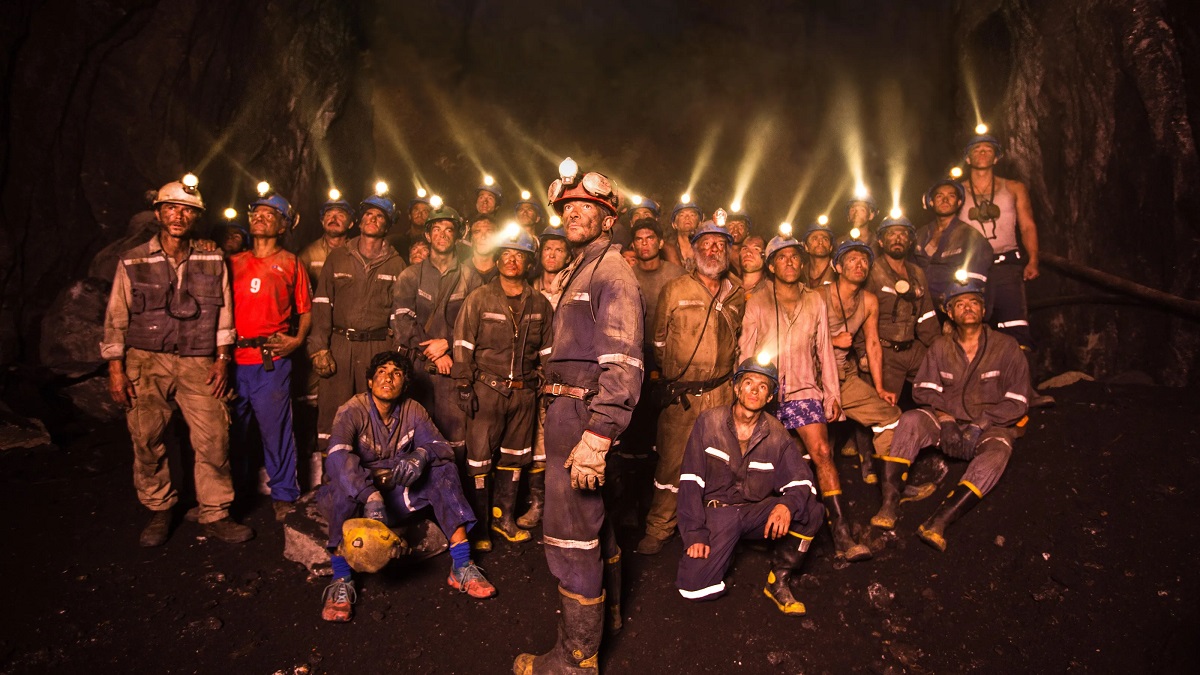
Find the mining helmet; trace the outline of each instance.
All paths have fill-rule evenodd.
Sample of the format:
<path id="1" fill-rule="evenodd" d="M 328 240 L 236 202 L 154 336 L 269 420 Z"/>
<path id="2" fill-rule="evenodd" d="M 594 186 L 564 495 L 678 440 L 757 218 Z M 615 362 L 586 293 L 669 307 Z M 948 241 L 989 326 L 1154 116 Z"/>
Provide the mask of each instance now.
<path id="1" fill-rule="evenodd" d="M 672 222 L 682 210 L 693 209 L 698 213 L 700 217 L 703 217 L 703 211 L 699 205 L 689 195 L 685 195 L 689 199 L 683 200 L 676 204 L 672 211 L 671 217 Z"/>
<path id="2" fill-rule="evenodd" d="M 738 209 L 730 212 L 727 217 L 727 222 L 737 220 L 739 220 L 745 223 L 748 231 L 752 226 L 752 221 L 749 215 L 743 210 Z"/>
<path id="3" fill-rule="evenodd" d="M 923 207 L 927 210 L 932 210 L 933 206 L 934 195 L 938 189 L 943 186 L 950 186 L 954 188 L 959 200 L 960 204 L 965 202 L 965 189 L 959 181 L 948 178 L 944 178 L 934 183 L 923 196 L 922 201 Z"/>
<path id="4" fill-rule="evenodd" d="M 802 247 L 801 242 L 790 236 L 777 235 L 768 242 L 765 253 L 766 264 L 770 264 L 772 259 L 775 254 L 784 249 L 791 247 Z"/>
<path id="5" fill-rule="evenodd" d="M 612 211 L 614 215 L 619 212 L 620 199 L 609 178 L 597 172 L 583 173 L 574 160 L 569 157 L 559 164 L 560 177 L 551 183 L 547 191 L 549 203 L 560 216 L 566 202 L 578 200 L 589 201 L 606 207 Z"/>
<path id="6" fill-rule="evenodd" d="M 449 221 L 455 226 L 455 230 L 458 236 L 460 236 L 465 224 L 463 219 L 455 209 L 444 204 L 431 211 L 425 223 L 425 228 L 428 230 L 436 221 Z"/>
<path id="7" fill-rule="evenodd" d="M 774 394 L 779 382 L 778 368 L 769 358 L 766 352 L 762 352 L 756 357 L 745 358 L 739 365 L 734 373 L 733 380 L 735 387 L 743 376 L 748 373 L 756 373 L 767 377 L 772 383 L 772 396 Z"/>
<path id="8" fill-rule="evenodd" d="M 884 230 L 890 227 L 903 227 L 908 229 L 911 233 L 915 233 L 915 227 L 909 219 L 903 216 L 893 217 L 890 216 L 882 221 L 878 228 L 877 233 L 881 236 Z"/>
<path id="9" fill-rule="evenodd" d="M 248 205 L 247 212 L 252 212 L 257 206 L 267 206 L 276 210 L 290 226 L 293 222 L 295 214 L 290 203 L 286 198 L 276 192 L 265 180 L 258 184 L 258 197 Z"/>
<path id="10" fill-rule="evenodd" d="M 184 180 L 171 182 L 164 185 L 158 190 L 153 203 L 154 209 L 164 203 L 172 203 L 192 207 L 204 211 L 205 207 L 202 197 L 198 189 L 198 181 L 193 174 L 188 174 Z"/>
<path id="11" fill-rule="evenodd" d="M 497 253 L 502 249 L 511 249 L 525 252 L 532 255 L 536 255 L 539 246 L 537 241 L 522 227 L 512 221 L 493 236 L 493 245 Z"/>
<path id="12" fill-rule="evenodd" d="M 846 208 L 847 212 L 855 203 L 862 203 L 866 205 L 870 212 L 868 219 L 873 219 L 874 215 L 879 212 L 878 205 L 872 196 L 868 193 L 860 193 L 852 196 L 846 203 Z"/>
<path id="13" fill-rule="evenodd" d="M 847 253 L 853 250 L 859 250 L 863 252 L 867 255 L 869 264 L 873 264 L 874 252 L 871 246 L 861 240 L 853 239 L 848 239 L 839 244 L 833 257 L 833 264 L 838 264 L 843 256 Z"/>
<path id="14" fill-rule="evenodd" d="M 985 143 L 992 145 L 996 155 L 996 159 L 999 160 L 1003 153 L 1003 149 L 999 140 L 993 135 L 986 133 L 981 134 L 977 134 L 971 137 L 966 144 L 964 150 L 964 156 L 969 155 L 971 148 L 978 144 Z"/>
<path id="15" fill-rule="evenodd" d="M 810 224 L 806 229 L 804 235 L 804 240 L 806 243 L 810 235 L 816 232 L 825 232 L 830 238 L 831 243 L 835 238 L 832 230 L 827 223 L 823 223 L 818 220 Z"/>
<path id="16" fill-rule="evenodd" d="M 629 205 L 630 211 L 642 208 L 650 210 L 656 219 L 661 216 L 661 209 L 659 204 L 653 200 L 647 197 L 639 197 L 634 198 Z"/>
<path id="17" fill-rule="evenodd" d="M 539 235 L 539 240 L 543 241 L 551 238 L 566 239 L 566 230 L 560 226 L 547 225 Z"/>
<path id="18" fill-rule="evenodd" d="M 398 556 L 403 550 L 403 541 L 380 520 L 364 518 L 353 518 L 345 521 L 342 526 L 343 539 L 337 550 L 338 554 L 343 556 L 354 571 L 372 573 L 380 570 L 392 559 Z"/>
<path id="19" fill-rule="evenodd" d="M 389 223 L 393 222 L 395 217 L 395 203 L 389 198 L 382 195 L 374 194 L 362 200 L 358 209 L 358 214 L 361 215 L 371 208 L 378 209 L 384 213 Z"/>
<path id="20" fill-rule="evenodd" d="M 544 207 L 537 201 L 531 197 L 524 197 L 527 193 L 522 193 L 522 197 L 514 206 L 514 213 L 517 213 L 519 209 L 522 205 L 530 205 L 537 213 L 539 217 L 544 219 L 546 215 Z"/>
<path id="21" fill-rule="evenodd" d="M 323 217 L 329 211 L 333 209 L 340 209 L 344 211 L 348 214 L 351 222 L 357 217 L 353 206 L 344 196 L 340 191 L 335 188 L 331 188 L 328 194 L 328 200 L 324 202 L 320 210 L 320 216 Z"/>
<path id="22" fill-rule="evenodd" d="M 947 313 L 953 298 L 963 295 L 970 294 L 976 294 L 983 298 L 985 290 L 984 283 L 978 279 L 964 275 L 956 275 L 956 282 L 949 285 L 944 294 L 943 301 L 943 308 Z M 959 281 L 962 277 L 965 277 L 965 281 Z"/>
<path id="23" fill-rule="evenodd" d="M 502 197 L 503 197 L 501 189 L 494 183 L 490 185 L 485 183 L 480 185 L 477 189 L 476 193 L 477 197 L 479 192 L 489 192 L 495 197 L 498 207 L 502 202 Z"/>
<path id="24" fill-rule="evenodd" d="M 695 245 L 699 238 L 707 234 L 715 234 L 725 237 L 727 245 L 732 243 L 732 235 L 726 227 L 727 215 L 723 209 L 717 209 L 712 219 L 704 222 L 690 235 L 689 242 Z"/>

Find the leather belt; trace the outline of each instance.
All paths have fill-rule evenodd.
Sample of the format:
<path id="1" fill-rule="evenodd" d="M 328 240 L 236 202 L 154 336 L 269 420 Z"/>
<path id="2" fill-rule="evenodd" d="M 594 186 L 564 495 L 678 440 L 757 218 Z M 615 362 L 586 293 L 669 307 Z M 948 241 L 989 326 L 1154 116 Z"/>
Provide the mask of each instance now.
<path id="1" fill-rule="evenodd" d="M 341 335 L 351 342 L 357 341 L 361 342 L 370 341 L 382 341 L 388 339 L 391 333 L 390 329 L 386 327 L 368 330 L 361 330 L 333 327 L 332 332 Z"/>
<path id="2" fill-rule="evenodd" d="M 720 377 L 702 381 L 679 381 L 672 383 L 672 387 L 676 390 L 690 395 L 697 396 L 701 395 L 707 391 L 711 391 L 722 385 L 730 379 L 731 375 L 727 374 Z"/>
<path id="3" fill-rule="evenodd" d="M 259 348 L 266 344 L 267 340 L 267 337 L 256 337 L 254 338 L 241 338 L 237 340 L 236 345 L 239 348 Z"/>
<path id="4" fill-rule="evenodd" d="M 236 347 L 241 348 L 252 348 L 260 350 L 264 370 L 269 372 L 274 370 L 274 356 L 272 350 L 266 346 L 268 339 L 266 336 L 251 338 L 241 338 L 236 341 Z"/>
<path id="5" fill-rule="evenodd" d="M 497 376 L 483 372 L 479 372 L 476 377 L 479 381 L 494 387 L 502 386 L 512 389 L 521 389 L 530 388 L 535 382 L 535 380 L 516 380 Z"/>
<path id="6" fill-rule="evenodd" d="M 896 352 L 901 352 L 909 350 L 913 345 L 913 340 L 899 342 L 895 342 L 888 340 L 880 339 L 881 346 Z"/>
<path id="7" fill-rule="evenodd" d="M 587 402 L 596 392 L 592 390 L 580 387 L 576 387 L 561 383 L 549 383 L 543 385 L 539 390 L 541 394 L 551 396 L 563 396 L 573 398 Z"/>

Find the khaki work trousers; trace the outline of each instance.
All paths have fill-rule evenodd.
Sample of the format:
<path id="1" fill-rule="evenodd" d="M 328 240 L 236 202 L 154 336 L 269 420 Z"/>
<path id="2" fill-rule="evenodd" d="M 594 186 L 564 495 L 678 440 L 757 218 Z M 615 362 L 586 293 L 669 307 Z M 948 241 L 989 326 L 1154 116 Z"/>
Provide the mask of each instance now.
<path id="1" fill-rule="evenodd" d="M 900 408 L 889 404 L 880 398 L 874 387 L 856 375 L 850 375 L 841 380 L 841 406 L 846 417 L 870 429 L 874 434 L 873 444 L 876 455 L 887 455 L 891 444 L 893 435 L 901 415 Z"/>
<path id="2" fill-rule="evenodd" d="M 178 501 L 178 495 L 171 481 L 164 434 L 173 411 L 168 400 L 173 396 L 189 428 L 191 444 L 195 453 L 194 478 L 201 523 L 210 523 L 227 517 L 234 495 L 228 454 L 230 418 L 225 403 L 212 397 L 207 380 L 214 359 L 210 357 L 187 357 L 130 348 L 126 353 L 125 370 L 135 389 L 136 399 L 126 416 L 134 451 L 133 480 L 140 502 L 152 511 L 163 511 L 172 508 Z"/>

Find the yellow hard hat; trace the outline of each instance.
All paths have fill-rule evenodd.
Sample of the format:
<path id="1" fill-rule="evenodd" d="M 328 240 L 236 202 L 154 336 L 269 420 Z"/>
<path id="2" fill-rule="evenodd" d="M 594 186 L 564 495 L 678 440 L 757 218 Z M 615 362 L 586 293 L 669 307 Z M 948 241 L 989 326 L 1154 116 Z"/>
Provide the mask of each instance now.
<path id="1" fill-rule="evenodd" d="M 360 572 L 377 572 L 402 551 L 404 542 L 383 523 L 377 520 L 364 518 L 353 518 L 345 521 L 342 526 L 343 540 L 337 552 L 344 557 L 353 570 Z"/>

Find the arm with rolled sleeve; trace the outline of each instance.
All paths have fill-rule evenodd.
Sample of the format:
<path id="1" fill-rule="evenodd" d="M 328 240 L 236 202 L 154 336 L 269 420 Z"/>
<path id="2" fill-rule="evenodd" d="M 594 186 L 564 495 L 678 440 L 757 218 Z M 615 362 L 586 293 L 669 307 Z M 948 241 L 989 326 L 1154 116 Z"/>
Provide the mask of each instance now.
<path id="1" fill-rule="evenodd" d="M 1030 390 L 1028 364 L 1015 341 L 1007 340 L 1001 343 L 1002 349 L 998 365 L 1002 398 L 993 405 L 985 406 L 981 414 L 981 419 L 974 422 L 985 430 L 990 425 L 1002 427 L 1010 427 L 1016 424 L 1028 411 L 1028 399 L 1033 394 Z"/>
<path id="2" fill-rule="evenodd" d="M 325 473 L 330 483 L 338 488 L 343 494 L 351 496 L 359 503 L 363 503 L 377 490 L 371 478 L 371 472 L 362 465 L 355 443 L 359 436 L 370 424 L 366 411 L 353 400 L 342 407 L 337 413 L 332 426 L 325 466 Z"/>
<path id="3" fill-rule="evenodd" d="M 596 321 L 596 343 L 600 373 L 598 380 L 598 392 L 589 403 L 590 416 L 585 430 L 609 440 L 617 438 L 627 427 L 633 409 L 638 402 L 644 372 L 642 360 L 644 320 L 644 310 L 640 293 L 631 273 L 626 270 L 631 278 L 628 282 L 618 278 L 605 281 L 593 298 Z"/>
<path id="4" fill-rule="evenodd" d="M 710 533 L 707 527 L 704 503 L 705 483 L 707 479 L 707 460 L 703 449 L 707 446 L 706 435 L 702 430 L 707 427 L 703 415 L 693 428 L 684 451 L 678 490 L 677 509 L 677 519 L 679 532 L 685 549 L 694 544 L 710 545 Z"/>
<path id="5" fill-rule="evenodd" d="M 125 337 L 130 318 L 131 287 L 125 266 L 118 261 L 112 289 L 105 315 L 103 340 L 100 345 L 101 358 L 109 361 L 123 360 L 125 356 Z"/>
<path id="6" fill-rule="evenodd" d="M 231 275 L 228 265 L 222 265 L 221 280 L 222 288 L 223 304 L 219 312 L 216 341 L 217 348 L 233 345 L 237 339 L 233 307 L 233 297 L 231 281 Z"/>
<path id="7" fill-rule="evenodd" d="M 308 339 L 308 356 L 330 349 L 330 338 L 332 330 L 332 312 L 333 290 L 334 286 L 331 269 L 328 258 L 321 271 L 316 284 L 316 291 L 312 298 L 312 327 Z M 331 251 L 330 257 L 334 256 Z"/>

